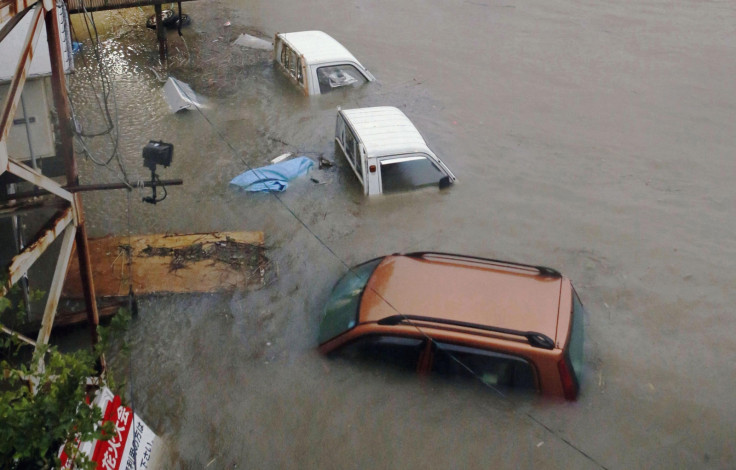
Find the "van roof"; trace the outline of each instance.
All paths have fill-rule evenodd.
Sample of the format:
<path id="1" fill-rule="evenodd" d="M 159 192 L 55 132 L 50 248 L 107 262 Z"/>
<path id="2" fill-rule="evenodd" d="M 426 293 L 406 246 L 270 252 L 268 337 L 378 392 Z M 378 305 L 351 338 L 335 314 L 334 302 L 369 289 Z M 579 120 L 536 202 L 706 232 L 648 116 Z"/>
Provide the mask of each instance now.
<path id="1" fill-rule="evenodd" d="M 535 267 L 485 259 L 437 253 L 419 253 L 406 255 L 393 255 L 385 257 L 376 268 L 368 282 L 361 299 L 359 323 L 376 322 L 387 317 L 399 315 L 417 315 L 523 331 L 535 331 L 556 340 L 558 317 L 563 276 L 550 268 Z"/>
<path id="2" fill-rule="evenodd" d="M 346 48 L 333 38 L 327 34 L 321 31 L 301 31 L 303 32 L 281 33 L 277 35 L 287 42 L 294 50 L 305 58 L 308 63 L 315 64 L 340 61 L 360 63 Z"/>
<path id="3" fill-rule="evenodd" d="M 421 152 L 434 155 L 417 129 L 404 113 L 395 107 L 373 107 L 347 110 L 341 110 L 342 114 L 349 123 L 365 146 L 365 150 L 368 158 L 417 152 Z"/>

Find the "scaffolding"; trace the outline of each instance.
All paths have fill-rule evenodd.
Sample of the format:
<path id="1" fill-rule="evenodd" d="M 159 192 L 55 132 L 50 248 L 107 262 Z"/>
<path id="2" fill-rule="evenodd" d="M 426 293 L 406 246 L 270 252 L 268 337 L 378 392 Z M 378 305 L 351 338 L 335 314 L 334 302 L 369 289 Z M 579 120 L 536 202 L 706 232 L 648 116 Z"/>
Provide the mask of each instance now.
<path id="1" fill-rule="evenodd" d="M 69 189 L 79 186 L 78 171 L 74 157 L 71 112 L 66 90 L 57 8 L 54 0 L 0 0 L 0 24 L 5 24 L 0 31 L 0 44 L 27 14 L 32 16 L 8 92 L 0 116 L 0 175 L 7 172 L 40 189 L 45 196 L 30 196 L 10 195 L 0 201 L 0 218 L 13 217 L 23 213 L 54 209 L 55 213 L 47 222 L 36 238 L 12 258 L 4 273 L 5 284 L 0 286 L 0 297 L 5 296 L 13 286 L 26 276 L 30 268 L 57 238 L 61 238 L 61 244 L 36 342 L 19 334 L 21 339 L 34 345 L 37 350 L 48 344 L 71 255 L 77 253 L 89 328 L 93 347 L 99 340 L 97 329 L 99 319 L 81 197 Z M 37 43 L 45 24 L 51 71 L 52 94 L 57 118 L 57 155 L 64 163 L 66 187 L 8 154 L 7 140 L 34 54 L 42 46 Z M 99 363 L 102 372 L 106 366 L 102 356 Z M 3 334 L 17 334 L 7 328 L 3 328 Z"/>

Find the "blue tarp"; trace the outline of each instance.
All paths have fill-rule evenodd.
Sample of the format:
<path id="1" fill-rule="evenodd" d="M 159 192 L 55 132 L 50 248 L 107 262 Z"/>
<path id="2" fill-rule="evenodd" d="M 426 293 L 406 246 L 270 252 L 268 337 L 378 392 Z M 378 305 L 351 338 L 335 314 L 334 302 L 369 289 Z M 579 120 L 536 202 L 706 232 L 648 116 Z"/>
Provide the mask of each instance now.
<path id="1" fill-rule="evenodd" d="M 312 160 L 306 157 L 303 156 L 275 164 L 244 172 L 233 179 L 230 184 L 238 186 L 250 192 L 283 192 L 288 186 L 288 181 L 307 173 L 314 164 Z"/>

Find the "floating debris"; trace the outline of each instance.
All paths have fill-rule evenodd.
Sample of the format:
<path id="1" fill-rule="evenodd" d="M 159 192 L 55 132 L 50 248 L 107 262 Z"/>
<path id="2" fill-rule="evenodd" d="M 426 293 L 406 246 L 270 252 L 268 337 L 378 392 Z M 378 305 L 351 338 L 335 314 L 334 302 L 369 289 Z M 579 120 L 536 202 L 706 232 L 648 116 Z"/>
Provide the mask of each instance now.
<path id="1" fill-rule="evenodd" d="M 188 84 L 171 77 L 169 77 L 163 89 L 165 98 L 172 112 L 175 113 L 185 109 L 189 109 L 192 107 L 199 107 L 202 105 L 198 102 L 196 94 Z"/>
<path id="2" fill-rule="evenodd" d="M 170 272 L 185 268 L 193 263 L 208 260 L 224 263 L 235 269 L 239 269 L 247 266 L 257 268 L 264 268 L 268 263 L 268 259 L 265 255 L 265 247 L 254 244 L 235 241 L 229 237 L 224 241 L 205 243 L 197 243 L 181 248 L 175 248 L 162 246 L 154 247 L 149 245 L 139 252 L 139 256 L 150 257 L 156 256 L 161 257 L 171 257 L 170 266 Z"/>
<path id="3" fill-rule="evenodd" d="M 254 49 L 267 50 L 272 50 L 273 48 L 272 44 L 268 41 L 243 33 L 234 41 L 234 44 L 237 45 Z"/>

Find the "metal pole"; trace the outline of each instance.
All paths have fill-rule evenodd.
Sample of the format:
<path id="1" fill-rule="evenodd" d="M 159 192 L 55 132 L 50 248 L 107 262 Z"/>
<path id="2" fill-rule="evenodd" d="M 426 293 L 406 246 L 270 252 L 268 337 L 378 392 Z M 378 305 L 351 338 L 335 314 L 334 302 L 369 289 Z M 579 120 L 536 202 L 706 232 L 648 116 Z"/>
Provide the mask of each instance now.
<path id="1" fill-rule="evenodd" d="M 71 193 L 95 191 L 106 190 L 131 189 L 129 185 L 125 183 L 102 183 L 100 184 L 92 184 L 73 186 L 64 186 L 63 189 Z M 40 190 L 23 192 L 13 194 L 13 200 L 19 201 L 19 200 L 38 197 L 42 195 L 48 194 L 48 191 L 41 189 Z M 179 179 L 172 179 L 170 180 L 156 180 L 155 185 L 160 187 L 165 186 L 183 185 L 183 180 Z M 140 183 L 133 183 L 135 189 L 140 184 L 144 187 L 151 187 L 155 183 L 152 181 L 144 181 Z M 1 211 L 3 206 L 0 206 Z"/>
<path id="2" fill-rule="evenodd" d="M 154 4 L 154 9 L 156 17 L 156 31 L 157 37 L 159 44 L 159 49 L 160 59 L 161 63 L 164 63 L 167 57 L 167 43 L 166 32 L 163 24 L 162 15 L 162 8 L 160 3 Z"/>
<path id="3" fill-rule="evenodd" d="M 66 93 L 66 87 L 60 43 L 59 25 L 57 19 L 57 10 L 55 6 L 45 13 L 45 19 L 52 75 L 51 79 L 54 102 L 57 114 L 60 138 L 58 149 L 58 155 L 62 157 L 65 161 L 67 185 L 79 185 L 78 170 L 74 157 L 71 112 Z M 81 198 L 75 194 L 74 201 L 77 208 L 77 230 L 75 235 L 76 249 L 79 260 L 80 274 L 84 294 L 91 339 L 93 347 L 99 342 L 99 335 L 97 330 L 99 319 L 86 230 Z M 99 356 L 100 373 L 104 371 L 106 366 L 104 356 Z"/>
<path id="4" fill-rule="evenodd" d="M 21 220 L 18 215 L 12 217 L 12 225 L 17 253 L 21 253 L 25 247 L 23 238 Z M 31 312 L 28 277 L 25 273 L 19 281 L 22 291 L 26 312 L 26 321 L 30 321 Z M 15 184 L 10 184 L 8 187 L 8 194 L 15 194 Z"/>

